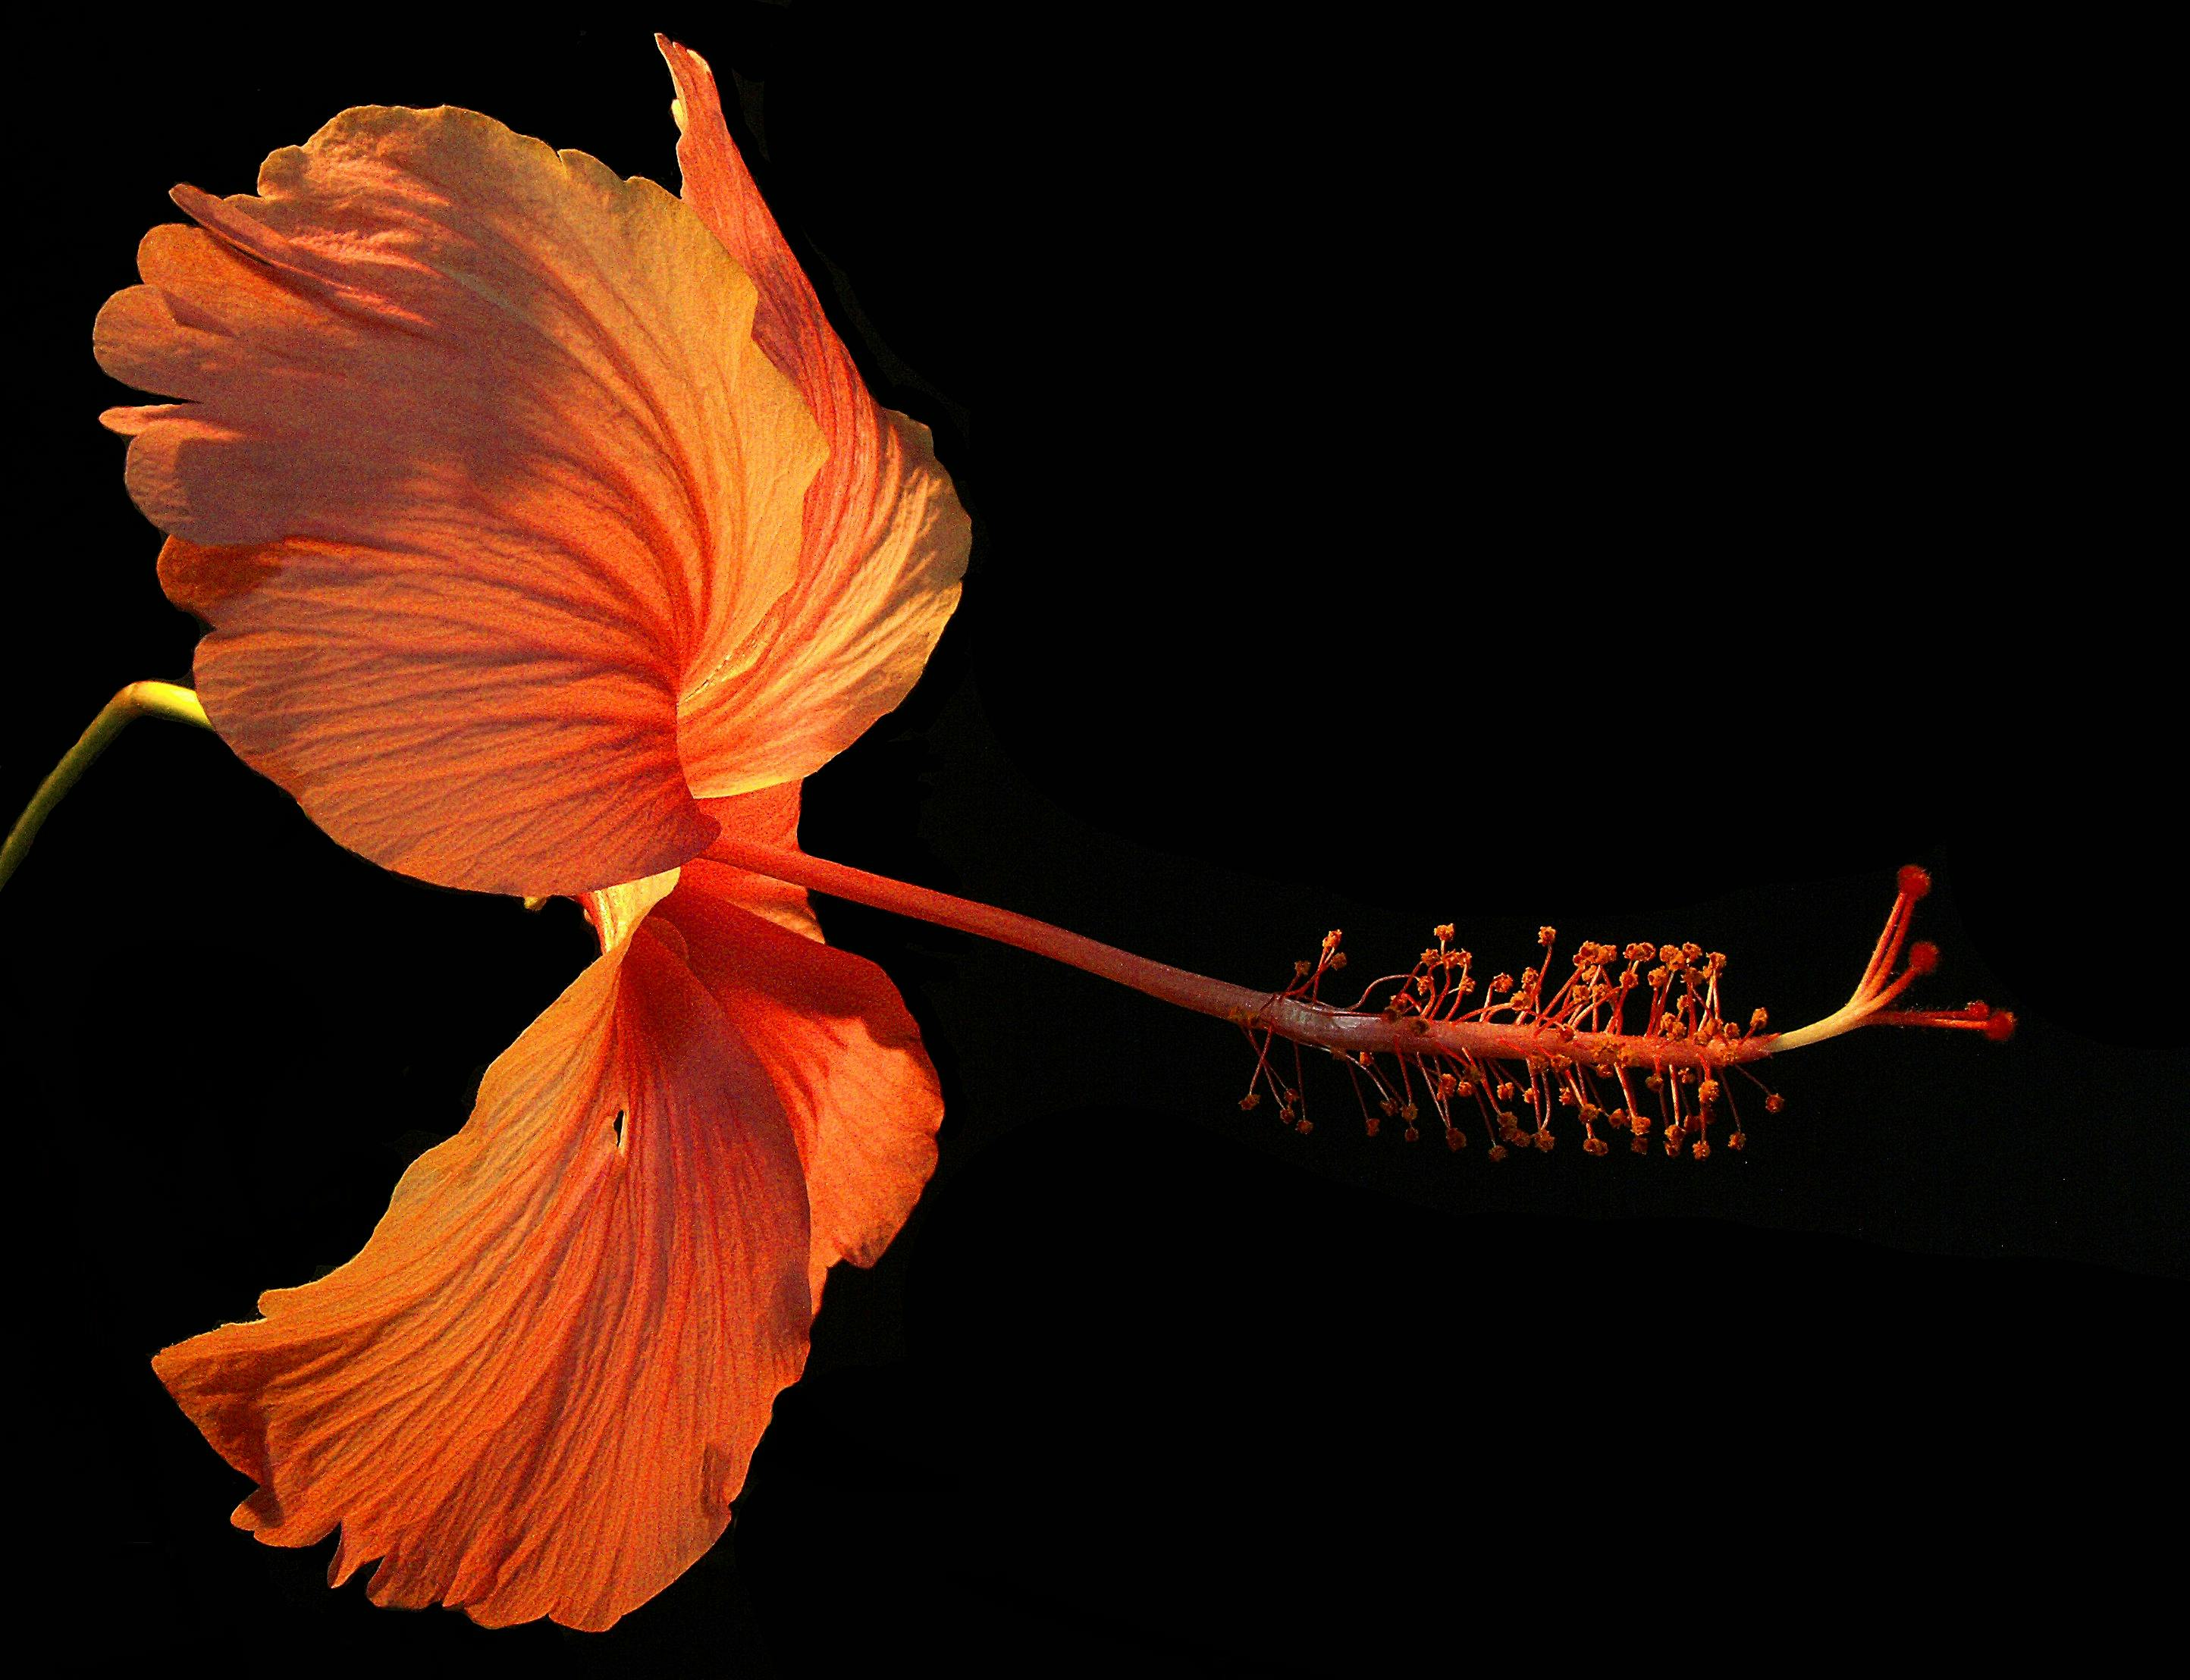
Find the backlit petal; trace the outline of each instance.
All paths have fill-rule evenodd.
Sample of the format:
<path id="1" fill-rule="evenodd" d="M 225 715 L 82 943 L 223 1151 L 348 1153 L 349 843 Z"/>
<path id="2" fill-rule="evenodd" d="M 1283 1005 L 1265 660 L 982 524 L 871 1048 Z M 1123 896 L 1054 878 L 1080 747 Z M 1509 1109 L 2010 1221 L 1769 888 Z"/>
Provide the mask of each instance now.
<path id="1" fill-rule="evenodd" d="M 839 1259 L 871 1265 L 899 1230 L 934 1168 L 942 1104 L 939 1084 L 911 1017 L 888 975 L 865 959 L 826 946 L 741 907 L 757 877 L 703 857 L 684 866 L 676 891 L 657 906 L 648 925 L 666 924 L 681 933 L 688 961 L 771 1081 L 797 1141 L 806 1177 L 812 1235 L 810 1285 L 818 1301 L 826 1268 Z"/>
<path id="2" fill-rule="evenodd" d="M 94 347 L 110 374 L 179 402 L 111 412 L 107 423 L 131 436 L 128 481 L 139 506 L 172 537 L 161 568 L 171 597 L 213 625 L 197 656 L 197 687 L 213 722 L 245 759 L 286 786 L 334 838 L 382 863 L 450 885 L 516 892 L 580 891 L 658 873 L 699 851 L 713 832 L 692 802 L 678 749 L 678 704 L 772 634 L 777 599 L 799 581 L 806 494 L 828 447 L 793 384 L 752 342 L 757 288 L 689 207 L 578 152 L 557 152 L 471 111 L 346 110 L 307 144 L 268 158 L 254 197 L 175 194 L 199 225 L 155 228 L 139 250 L 144 285 L 116 296 L 99 316 Z"/>
<path id="3" fill-rule="evenodd" d="M 584 895 L 582 907 L 595 930 L 604 953 L 610 953 L 627 942 L 643 922 L 652 908 L 673 890 L 680 877 L 679 869 L 671 870 Z"/>
<path id="4" fill-rule="evenodd" d="M 705 796 L 727 796 L 811 772 L 896 705 L 914 684 L 958 599 L 972 529 L 924 427 L 875 404 L 760 196 L 726 129 L 712 74 L 699 54 L 657 37 L 676 83 L 684 197 L 760 288 L 752 336 L 770 360 L 792 379 L 829 442 L 830 459 L 806 490 L 797 580 L 718 673 L 688 695 L 680 714 L 682 749 L 692 788 Z"/>
<path id="5" fill-rule="evenodd" d="M 776 1393 L 798 1374 L 810 1321 L 809 1237 L 797 1151 L 774 1090 L 773 1058 L 753 1055 L 668 944 L 644 925 L 593 965 L 489 1070 L 474 1115 L 457 1135 L 418 1158 L 360 1256 L 315 1283 L 264 1295 L 259 1321 L 229 1326 L 166 1350 L 155 1366 L 184 1410 L 230 1462 L 261 1483 L 235 1519 L 273 1544 L 309 1545 L 342 1524 L 334 1579 L 377 1557 L 370 1595 L 381 1604 L 457 1604 L 489 1626 L 548 1616 L 573 1627 L 603 1628 L 663 1587 L 719 1536 Z"/>

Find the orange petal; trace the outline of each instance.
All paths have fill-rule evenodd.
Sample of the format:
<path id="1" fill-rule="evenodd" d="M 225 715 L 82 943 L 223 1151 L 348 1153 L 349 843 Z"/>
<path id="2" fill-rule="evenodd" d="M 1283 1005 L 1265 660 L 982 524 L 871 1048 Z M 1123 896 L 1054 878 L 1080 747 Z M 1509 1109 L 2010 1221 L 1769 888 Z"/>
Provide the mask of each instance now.
<path id="1" fill-rule="evenodd" d="M 602 1629 L 665 1587 L 719 1537 L 774 1396 L 801 1369 L 811 1315 L 809 1236 L 797 1151 L 774 1093 L 773 1061 L 750 1054 L 671 947 L 644 926 L 592 966 L 488 1071 L 475 1113 L 460 1133 L 414 1162 L 364 1251 L 320 1281 L 262 1296 L 260 1321 L 226 1326 L 164 1351 L 155 1368 L 188 1414 L 230 1462 L 262 1484 L 235 1519 L 276 1545 L 309 1545 L 341 1524 L 333 1580 L 377 1557 L 370 1596 L 383 1605 L 449 1602 L 489 1626 L 548 1616 L 570 1626 Z"/>
<path id="2" fill-rule="evenodd" d="M 871 1265 L 901 1227 L 933 1169 L 942 1106 L 939 1084 L 914 1022 L 892 981 L 876 964 L 745 908 L 757 877 L 703 857 L 684 866 L 676 891 L 659 904 L 648 925 L 667 924 L 681 932 L 689 963 L 771 1080 L 797 1142 L 807 1182 L 813 1240 L 809 1284 L 818 1302 L 827 1267 L 839 1259 Z"/>
<path id="3" fill-rule="evenodd" d="M 247 760 L 289 789 L 334 838 L 382 863 L 446 884 L 511 892 L 581 891 L 654 874 L 701 850 L 712 832 L 693 805 L 677 748 L 680 699 L 739 665 L 799 574 L 805 495 L 828 447 L 794 386 L 752 342 L 757 289 L 691 209 L 648 182 L 620 180 L 590 156 L 549 149 L 472 111 L 349 110 L 307 143 L 268 158 L 255 196 L 174 195 L 201 227 L 155 228 L 139 249 L 144 285 L 116 296 L 99 316 L 94 348 L 110 374 L 180 402 L 112 411 L 107 423 L 131 436 L 128 484 L 146 515 L 173 536 L 162 568 L 170 595 L 213 623 L 196 670 L 213 723 Z"/>
<path id="4" fill-rule="evenodd" d="M 645 918 L 649 931 L 672 946 L 705 984 L 772 1080 L 797 1139 L 807 1179 L 812 1226 L 811 1286 L 818 1303 L 827 1267 L 839 1259 L 871 1265 L 901 1227 L 933 1170 L 942 1106 L 939 1081 L 901 997 L 883 970 L 865 959 L 827 947 L 803 889 L 702 856 L 673 872 L 586 896 L 587 910 L 606 949 Z M 742 796 L 702 802 L 724 835 L 796 850 L 802 783 L 793 781 Z"/>
<path id="5" fill-rule="evenodd" d="M 731 795 L 811 772 L 897 704 L 913 685 L 958 600 L 972 526 L 933 451 L 928 429 L 875 404 L 769 213 L 728 133 L 712 72 L 700 55 L 657 36 L 676 83 L 684 197 L 760 288 L 752 336 L 773 364 L 792 379 L 829 442 L 829 461 L 806 490 L 797 580 L 713 679 L 689 693 L 680 710 L 680 744 L 690 785 L 703 796 Z"/>

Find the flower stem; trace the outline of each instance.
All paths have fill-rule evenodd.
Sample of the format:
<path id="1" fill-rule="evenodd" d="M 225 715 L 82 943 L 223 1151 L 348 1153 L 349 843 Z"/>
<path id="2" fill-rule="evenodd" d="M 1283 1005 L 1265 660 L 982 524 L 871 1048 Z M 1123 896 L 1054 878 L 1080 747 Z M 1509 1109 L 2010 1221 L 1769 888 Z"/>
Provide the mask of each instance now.
<path id="1" fill-rule="evenodd" d="M 133 719 L 141 716 L 158 716 L 207 729 L 212 727 L 194 692 L 186 687 L 146 679 L 122 687 L 45 779 L 0 846 L 0 887 L 3 887 L 20 866 L 48 816 L 97 758 Z"/>

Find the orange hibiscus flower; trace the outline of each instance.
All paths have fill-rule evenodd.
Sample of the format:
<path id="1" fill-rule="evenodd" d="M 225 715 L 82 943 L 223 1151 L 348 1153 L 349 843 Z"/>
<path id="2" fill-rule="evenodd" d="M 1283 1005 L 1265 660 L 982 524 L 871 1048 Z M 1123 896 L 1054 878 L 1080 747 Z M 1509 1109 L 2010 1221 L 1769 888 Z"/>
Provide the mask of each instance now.
<path id="1" fill-rule="evenodd" d="M 912 1020 L 882 971 L 823 942 L 803 892 L 710 856 L 740 842 L 795 846 L 800 783 L 910 689 L 957 599 L 970 529 L 923 428 L 872 402 L 733 148 L 706 62 L 663 41 L 678 93 L 683 198 L 462 110 L 353 109 L 264 165 L 255 197 L 174 193 L 196 224 L 156 227 L 140 248 L 142 280 L 101 312 L 95 349 L 109 373 L 174 400 L 103 416 L 130 438 L 128 489 L 167 537 L 159 573 L 169 596 L 209 622 L 195 674 L 212 725 L 340 842 L 386 866 L 452 887 L 582 899 L 602 954 L 489 1070 L 470 1121 L 410 1168 L 364 1251 L 319 1281 L 263 1296 L 262 1316 L 168 1348 L 155 1367 L 213 1445 L 260 1484 L 235 1519 L 274 1544 L 309 1545 L 341 1526 L 334 1580 L 376 1558 L 377 1603 L 450 1603 L 490 1626 L 539 1618 L 601 1629 L 665 1587 L 719 1537 L 776 1394 L 797 1377 L 827 1266 L 871 1261 L 899 1227 L 932 1169 L 941 1099 Z"/>

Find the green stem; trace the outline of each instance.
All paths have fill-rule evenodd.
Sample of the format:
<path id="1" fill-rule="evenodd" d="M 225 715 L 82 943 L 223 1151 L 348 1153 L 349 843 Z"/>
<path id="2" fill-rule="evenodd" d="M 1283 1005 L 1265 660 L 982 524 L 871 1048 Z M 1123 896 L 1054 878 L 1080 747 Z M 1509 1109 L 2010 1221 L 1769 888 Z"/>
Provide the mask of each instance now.
<path id="1" fill-rule="evenodd" d="M 192 689 L 159 681 L 139 681 L 125 686 L 112 699 L 41 785 L 0 847 L 0 887 L 3 887 L 20 866 L 48 816 L 97 758 L 131 721 L 140 716 L 153 716 L 210 729 L 209 721 Z"/>

